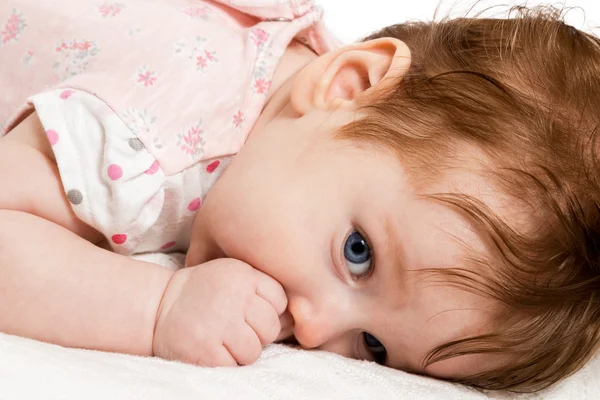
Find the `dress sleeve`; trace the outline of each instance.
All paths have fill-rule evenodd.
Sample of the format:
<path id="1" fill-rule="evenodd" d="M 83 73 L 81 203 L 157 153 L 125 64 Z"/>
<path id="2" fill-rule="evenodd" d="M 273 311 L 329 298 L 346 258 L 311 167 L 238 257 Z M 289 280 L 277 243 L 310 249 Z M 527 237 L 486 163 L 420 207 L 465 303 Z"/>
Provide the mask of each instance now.
<path id="1" fill-rule="evenodd" d="M 73 89 L 61 89 L 55 91 L 45 92 L 32 96 L 29 100 L 37 112 L 55 156 L 65 193 L 77 217 L 103 234 L 108 240 L 115 252 L 127 255 L 133 254 L 144 235 L 156 221 L 161 212 L 164 202 L 165 175 L 154 157 L 114 111 L 101 99 L 87 92 Z"/>

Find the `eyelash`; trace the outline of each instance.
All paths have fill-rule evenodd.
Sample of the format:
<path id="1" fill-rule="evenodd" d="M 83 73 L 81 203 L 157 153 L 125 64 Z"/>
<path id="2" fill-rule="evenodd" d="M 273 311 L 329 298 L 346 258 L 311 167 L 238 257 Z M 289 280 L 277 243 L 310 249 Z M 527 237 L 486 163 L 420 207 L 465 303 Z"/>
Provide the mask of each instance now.
<path id="1" fill-rule="evenodd" d="M 360 339 L 365 349 L 370 355 L 373 359 L 373 361 L 380 365 L 385 365 L 387 358 L 387 351 L 383 345 L 380 345 L 384 348 L 382 352 L 376 352 L 368 346 L 367 342 L 366 335 L 370 335 L 374 338 L 380 343 L 378 339 L 366 332 L 361 332 Z"/>

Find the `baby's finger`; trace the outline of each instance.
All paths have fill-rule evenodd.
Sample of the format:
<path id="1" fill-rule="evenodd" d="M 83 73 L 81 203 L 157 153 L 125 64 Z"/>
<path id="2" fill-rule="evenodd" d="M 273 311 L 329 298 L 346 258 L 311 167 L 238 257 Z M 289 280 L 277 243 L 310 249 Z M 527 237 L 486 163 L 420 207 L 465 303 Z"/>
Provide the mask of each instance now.
<path id="1" fill-rule="evenodd" d="M 242 325 L 238 328 L 230 330 L 227 336 L 223 339 L 223 344 L 230 354 L 234 357 L 238 364 L 243 365 L 249 365 L 255 362 L 259 358 L 262 351 L 262 345 L 258 337 L 252 328 L 246 324 L 240 324 Z"/>
<path id="2" fill-rule="evenodd" d="M 279 317 L 273 306 L 263 298 L 258 296 L 254 296 L 246 311 L 245 316 L 246 323 L 252 328 L 258 337 L 262 345 L 266 345 L 272 343 L 277 337 L 281 329 Z"/>
<path id="3" fill-rule="evenodd" d="M 220 345 L 218 346 L 211 346 L 204 352 L 202 352 L 201 356 L 193 363 L 200 366 L 213 367 L 234 366 L 238 365 L 237 361 L 224 345 Z"/>
<path id="4" fill-rule="evenodd" d="M 261 297 L 271 304 L 275 309 L 277 311 L 278 315 L 283 313 L 287 307 L 287 297 L 283 288 L 279 282 L 267 275 L 261 273 L 257 283 L 257 295 Z"/>

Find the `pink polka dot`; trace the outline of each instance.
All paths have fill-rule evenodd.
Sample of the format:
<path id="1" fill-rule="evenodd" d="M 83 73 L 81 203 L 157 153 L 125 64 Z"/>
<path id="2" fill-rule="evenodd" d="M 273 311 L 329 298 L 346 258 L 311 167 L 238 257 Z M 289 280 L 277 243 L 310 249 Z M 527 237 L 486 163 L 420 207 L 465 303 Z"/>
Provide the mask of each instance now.
<path id="1" fill-rule="evenodd" d="M 51 146 L 53 146 L 58 142 L 59 138 L 59 136 L 57 132 L 53 130 L 48 130 L 47 129 L 46 134 Z"/>
<path id="2" fill-rule="evenodd" d="M 125 234 L 116 234 L 112 236 L 111 239 L 114 243 L 120 245 L 126 242 L 127 238 L 127 235 Z"/>
<path id="3" fill-rule="evenodd" d="M 189 211 L 195 211 L 199 209 L 201 205 L 201 199 L 199 198 L 195 198 L 189 203 L 188 207 L 187 207 Z"/>
<path id="4" fill-rule="evenodd" d="M 68 99 L 71 95 L 75 93 L 75 91 L 71 90 L 65 90 L 60 94 L 60 98 L 63 99 Z"/>
<path id="5" fill-rule="evenodd" d="M 165 250 L 170 248 L 174 246 L 175 246 L 176 242 L 175 241 L 171 241 L 164 244 L 160 247 L 163 250 Z"/>
<path id="6" fill-rule="evenodd" d="M 122 168 L 118 165 L 116 164 L 112 164 L 108 167 L 107 171 L 109 178 L 113 180 L 117 180 L 121 178 L 123 174 Z"/>
<path id="7" fill-rule="evenodd" d="M 146 174 L 151 175 L 155 174 L 159 169 L 159 165 L 157 161 L 153 161 L 155 162 L 145 171 Z"/>
<path id="8" fill-rule="evenodd" d="M 219 166 L 220 162 L 219 160 L 215 160 L 207 166 L 206 171 L 210 173 L 211 173 Z"/>

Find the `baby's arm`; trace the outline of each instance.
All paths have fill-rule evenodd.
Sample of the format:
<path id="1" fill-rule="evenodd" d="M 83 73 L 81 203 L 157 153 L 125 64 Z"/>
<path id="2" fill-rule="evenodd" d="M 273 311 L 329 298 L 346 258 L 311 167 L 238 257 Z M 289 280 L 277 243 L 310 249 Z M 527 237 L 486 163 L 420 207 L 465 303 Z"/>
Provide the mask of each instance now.
<path id="1" fill-rule="evenodd" d="M 67 346 L 143 355 L 157 355 L 165 358 L 212 366 L 250 364 L 259 357 L 263 345 L 273 342 L 281 331 L 279 316 L 286 310 L 287 300 L 284 290 L 277 281 L 240 260 L 219 259 L 173 272 L 161 266 L 136 260 L 113 253 L 98 246 L 104 240 L 101 234 L 78 219 L 74 214 L 64 194 L 52 152 L 36 115 L 32 114 L 0 142 L 0 331 Z"/>
<path id="2" fill-rule="evenodd" d="M 0 331 L 67 346 L 143 355 L 152 355 L 152 342 L 156 311 L 163 292 L 171 275 L 169 270 L 161 266 L 134 260 L 100 248 L 60 226 L 44 219 L 24 212 L 0 209 Z"/>
<path id="3" fill-rule="evenodd" d="M 161 266 L 131 259 L 97 247 L 103 236 L 75 217 L 63 192 L 52 153 L 36 115 L 32 114 L 4 138 L 0 139 L 0 331 L 68 346 L 145 355 L 151 355 L 154 324 L 159 303 L 172 272 Z"/>

